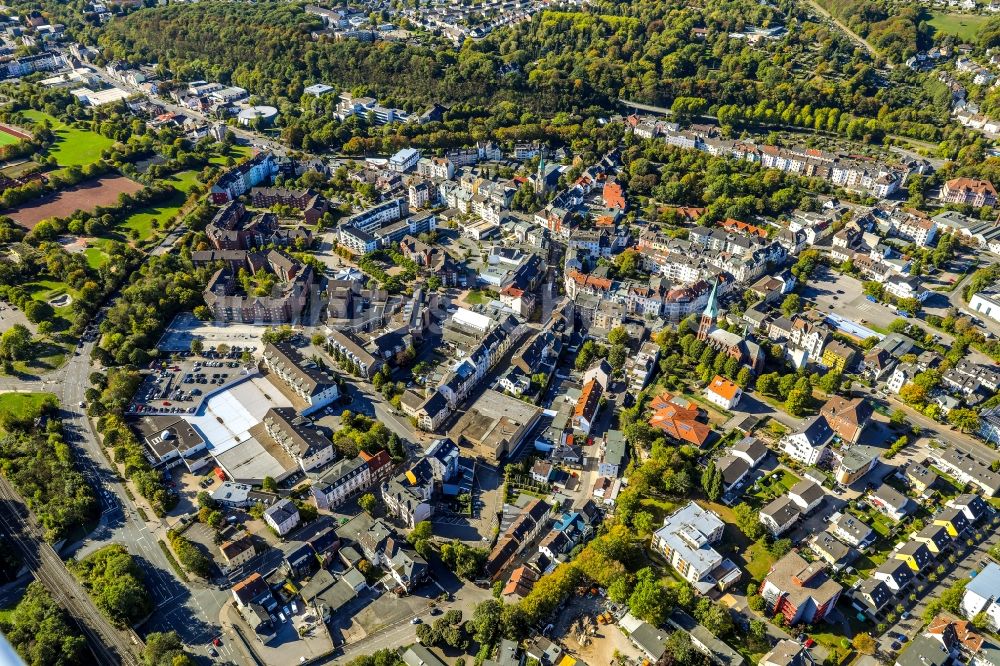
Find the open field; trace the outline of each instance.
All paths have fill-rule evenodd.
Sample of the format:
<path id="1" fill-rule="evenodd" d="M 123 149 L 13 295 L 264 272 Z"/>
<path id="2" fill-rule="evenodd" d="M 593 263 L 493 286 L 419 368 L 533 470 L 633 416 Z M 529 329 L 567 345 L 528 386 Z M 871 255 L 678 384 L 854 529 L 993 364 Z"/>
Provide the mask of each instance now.
<path id="1" fill-rule="evenodd" d="M 153 234 L 153 228 L 152 223 L 154 219 L 158 221 L 161 228 L 170 228 L 172 222 L 178 215 L 186 200 L 188 192 L 198 183 L 197 179 L 198 173 L 194 171 L 183 171 L 162 181 L 173 185 L 179 192 L 170 198 L 159 203 L 145 208 L 131 215 L 118 229 L 127 231 L 136 230 L 139 240 L 145 240 Z"/>
<path id="2" fill-rule="evenodd" d="M 928 22 L 938 32 L 953 35 L 967 42 L 973 42 L 979 30 L 988 20 L 988 16 L 931 12 L 932 17 Z"/>
<path id="3" fill-rule="evenodd" d="M 42 407 L 49 401 L 56 402 L 56 395 L 49 393 L 2 393 L 0 397 L 0 412 L 12 414 L 19 419 L 29 419 L 37 417 Z"/>
<path id="4" fill-rule="evenodd" d="M 142 189 L 142 185 L 123 176 L 114 175 L 91 180 L 41 199 L 33 201 L 4 213 L 23 226 L 31 229 L 44 219 L 55 217 L 65 217 L 78 210 L 92 210 L 98 206 L 106 206 L 116 203 L 120 193 L 134 193 Z"/>
<path id="5" fill-rule="evenodd" d="M 100 154 L 104 149 L 113 145 L 113 140 L 91 131 L 69 126 L 54 117 L 39 111 L 27 110 L 22 112 L 25 117 L 33 121 L 48 120 L 58 138 L 47 153 L 54 157 L 59 165 L 64 167 L 76 165 L 80 166 L 94 162 L 100 158 Z"/>

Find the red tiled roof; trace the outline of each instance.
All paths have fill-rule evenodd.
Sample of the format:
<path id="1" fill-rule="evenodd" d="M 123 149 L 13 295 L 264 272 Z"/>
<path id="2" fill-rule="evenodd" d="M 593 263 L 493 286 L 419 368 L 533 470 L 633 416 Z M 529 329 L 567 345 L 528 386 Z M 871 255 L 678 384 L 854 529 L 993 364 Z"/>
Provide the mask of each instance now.
<path id="1" fill-rule="evenodd" d="M 700 447 L 704 445 L 710 434 L 711 430 L 709 426 L 696 420 L 700 412 L 697 406 L 691 405 L 685 407 L 674 402 L 672 394 L 665 392 L 652 399 L 651 408 L 655 411 L 649 420 L 650 425 L 662 430 L 675 439 L 687 442 Z"/>

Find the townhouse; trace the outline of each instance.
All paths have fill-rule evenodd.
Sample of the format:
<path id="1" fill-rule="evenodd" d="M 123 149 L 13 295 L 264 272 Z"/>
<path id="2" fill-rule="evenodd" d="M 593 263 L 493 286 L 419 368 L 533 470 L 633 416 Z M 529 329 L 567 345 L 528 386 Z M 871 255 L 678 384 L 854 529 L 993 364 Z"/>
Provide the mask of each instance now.
<path id="1" fill-rule="evenodd" d="M 336 463 L 309 487 L 319 509 L 333 509 L 352 497 L 378 483 L 391 469 L 391 460 L 387 451 L 382 450 L 373 456 L 362 451 L 354 458 L 341 460 Z"/>

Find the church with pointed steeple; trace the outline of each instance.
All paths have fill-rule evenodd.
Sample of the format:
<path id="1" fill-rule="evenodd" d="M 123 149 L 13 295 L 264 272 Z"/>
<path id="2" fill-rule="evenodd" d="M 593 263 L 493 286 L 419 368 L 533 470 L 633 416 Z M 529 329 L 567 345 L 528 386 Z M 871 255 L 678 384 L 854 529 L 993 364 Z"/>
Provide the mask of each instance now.
<path id="1" fill-rule="evenodd" d="M 697 334 L 699 340 L 706 341 L 711 333 L 715 328 L 718 316 L 718 306 L 717 297 L 718 279 L 714 279 L 707 303 L 701 317 Z"/>
<path id="2" fill-rule="evenodd" d="M 761 347 L 755 342 L 743 336 L 717 327 L 719 310 L 718 301 L 718 278 L 713 283 L 709 297 L 700 319 L 696 337 L 718 351 L 738 360 L 740 364 L 749 367 L 755 374 L 764 368 L 764 353 Z"/>

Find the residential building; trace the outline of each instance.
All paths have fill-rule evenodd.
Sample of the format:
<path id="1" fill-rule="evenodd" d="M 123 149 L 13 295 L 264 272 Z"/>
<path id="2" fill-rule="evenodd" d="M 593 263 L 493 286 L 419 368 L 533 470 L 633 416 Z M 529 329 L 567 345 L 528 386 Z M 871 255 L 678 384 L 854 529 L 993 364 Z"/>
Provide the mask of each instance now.
<path id="1" fill-rule="evenodd" d="M 949 501 L 947 505 L 953 508 L 961 509 L 971 524 L 976 523 L 985 516 L 992 513 L 993 509 L 979 496 L 971 493 L 966 493 L 958 496 Z"/>
<path id="2" fill-rule="evenodd" d="M 324 466 L 335 459 L 335 451 L 331 440 L 309 420 L 296 414 L 294 409 L 285 407 L 269 408 L 262 421 L 268 434 L 299 466 L 303 472 L 309 472 Z"/>
<path id="3" fill-rule="evenodd" d="M 809 546 L 812 551 L 836 571 L 841 570 L 856 558 L 857 552 L 847 545 L 835 538 L 833 534 L 828 531 L 824 531 L 812 536 L 809 540 Z"/>
<path id="4" fill-rule="evenodd" d="M 968 582 L 965 588 L 961 604 L 961 612 L 965 617 L 970 619 L 981 613 L 985 613 L 989 621 L 991 627 L 995 630 L 1000 627 L 1000 583 L 1000 565 L 990 561 L 977 575 Z"/>
<path id="5" fill-rule="evenodd" d="M 300 521 L 300 517 L 298 509 L 292 500 L 286 498 L 280 500 L 266 509 L 263 516 L 265 523 L 273 529 L 279 536 L 283 537 L 298 525 Z"/>
<path id="6" fill-rule="evenodd" d="M 311 361 L 307 361 L 298 350 L 287 342 L 265 344 L 263 356 L 264 365 L 295 395 L 305 403 L 306 407 L 299 412 L 304 416 L 317 411 L 339 398 L 339 390 L 333 376 L 319 367 Z"/>
<path id="7" fill-rule="evenodd" d="M 712 546 L 721 540 L 725 524 L 715 513 L 691 502 L 664 519 L 664 525 L 653 534 L 653 545 L 683 577 L 702 593 L 706 593 L 713 588 L 726 589 L 740 578 L 741 572 L 731 561 L 718 553 Z"/>
<path id="8" fill-rule="evenodd" d="M 935 460 L 936 464 L 945 472 L 953 476 L 961 483 L 972 484 L 978 487 L 989 497 L 996 496 L 1000 490 L 1000 475 L 991 471 L 989 467 L 974 456 L 964 450 L 953 445 L 941 450 Z"/>
<path id="9" fill-rule="evenodd" d="M 650 404 L 653 414 L 649 420 L 650 425 L 663 431 L 675 441 L 691 444 L 698 447 L 705 446 L 712 432 L 710 426 L 701 421 L 701 411 L 696 405 L 681 398 L 677 398 L 668 392 L 664 392 L 655 397 Z"/>
<path id="10" fill-rule="evenodd" d="M 796 553 L 792 552 L 787 554 L 772 566 L 763 583 L 761 593 L 773 613 L 782 613 L 789 625 L 801 624 L 815 624 L 822 620 L 834 609 L 842 591 L 841 585 L 830 579 L 826 572 L 826 566 L 817 562 L 809 563 Z"/>
<path id="11" fill-rule="evenodd" d="M 785 436 L 781 440 L 779 444 L 780 449 L 792 458 L 806 465 L 811 466 L 815 465 L 825 458 L 828 452 L 828 446 L 833 437 L 834 432 L 825 418 L 821 414 L 807 420 L 799 431 Z"/>
<path id="12" fill-rule="evenodd" d="M 873 416 L 873 411 L 869 402 L 860 398 L 847 399 L 839 396 L 832 396 L 823 406 L 820 413 L 826 420 L 828 424 L 843 442 L 850 444 L 856 443 Z"/>
<path id="13" fill-rule="evenodd" d="M 803 515 L 797 505 L 789 496 L 785 495 L 774 500 L 760 510 L 759 515 L 760 522 L 769 530 L 773 537 L 778 538 L 794 526 Z"/>
<path id="14" fill-rule="evenodd" d="M 219 205 L 236 199 L 262 183 L 269 180 L 278 173 L 278 167 L 271 152 L 260 152 L 241 164 L 234 167 L 220 176 L 210 189 L 210 196 L 212 203 Z"/>
<path id="15" fill-rule="evenodd" d="M 965 204 L 976 208 L 995 205 L 997 200 L 997 193 L 991 181 L 968 178 L 956 178 L 947 181 L 941 189 L 940 197 L 945 203 Z"/>
<path id="16" fill-rule="evenodd" d="M 906 562 L 901 559 L 891 557 L 878 566 L 872 575 L 874 579 L 882 581 L 894 593 L 898 594 L 910 584 L 914 577 L 914 571 Z"/>
<path id="17" fill-rule="evenodd" d="M 922 634 L 915 637 L 897 657 L 893 666 L 946 666 L 951 663 L 952 659 L 950 652 L 939 641 Z"/>
<path id="18" fill-rule="evenodd" d="M 850 513 L 845 511 L 830 517 L 830 530 L 841 540 L 850 545 L 863 550 L 869 545 L 874 542 L 877 536 L 874 530 L 862 520 Z"/>
<path id="19" fill-rule="evenodd" d="M 598 472 L 599 476 L 615 478 L 623 471 L 627 461 L 628 446 L 622 431 L 616 430 L 610 430 L 605 434 L 601 460 L 598 466 Z"/>
<path id="20" fill-rule="evenodd" d="M 919 573 L 924 570 L 934 562 L 934 557 L 926 543 L 918 540 L 912 540 L 906 542 L 892 553 L 892 557 L 904 561 L 915 573 Z"/>
<path id="21" fill-rule="evenodd" d="M 952 538 L 944 525 L 933 524 L 926 525 L 918 532 L 910 537 L 915 541 L 923 544 L 935 555 L 940 555 L 952 542 Z"/>
<path id="22" fill-rule="evenodd" d="M 855 444 L 839 454 L 839 462 L 835 469 L 835 478 L 837 482 L 845 486 L 850 486 L 867 475 L 875 467 L 882 449 L 862 444 Z"/>
<path id="23" fill-rule="evenodd" d="M 944 528 L 952 538 L 960 538 L 970 528 L 970 523 L 966 515 L 961 509 L 952 507 L 944 509 L 932 517 L 932 524 Z"/>
<path id="24" fill-rule="evenodd" d="M 362 451 L 357 457 L 338 461 L 310 486 L 318 508 L 325 509 L 332 509 L 371 486 L 391 470 L 391 460 L 387 451 L 384 450 L 373 456 Z"/>
<path id="25" fill-rule="evenodd" d="M 756 468 L 767 457 L 769 450 L 765 444 L 760 440 L 754 437 L 748 435 L 732 446 L 730 450 L 733 455 L 742 459 L 752 468 Z"/>
<path id="26" fill-rule="evenodd" d="M 801 643 L 788 639 L 784 639 L 777 642 L 771 650 L 762 656 L 758 666 L 810 666 L 814 663 L 812 657 L 808 655 L 806 649 Z"/>
<path id="27" fill-rule="evenodd" d="M 938 479 L 938 475 L 923 465 L 917 462 L 911 461 L 903 468 L 903 473 L 908 483 L 920 493 L 924 493 L 934 485 Z"/>
<path id="28" fill-rule="evenodd" d="M 788 496 L 797 507 L 804 514 L 808 514 L 820 505 L 825 497 L 825 493 L 820 485 L 808 479 L 804 479 L 795 484 L 788 492 Z"/>
<path id="29" fill-rule="evenodd" d="M 704 390 L 705 398 L 710 402 L 717 405 L 723 409 L 730 410 L 736 406 L 742 396 L 742 389 L 735 383 L 717 374 Z"/>
<path id="30" fill-rule="evenodd" d="M 912 512 L 912 507 L 909 498 L 887 485 L 883 484 L 870 492 L 866 497 L 866 501 L 872 506 L 887 516 L 896 521 L 902 520 L 905 516 Z"/>
<path id="31" fill-rule="evenodd" d="M 226 570 L 234 570 L 250 561 L 256 555 L 256 551 L 252 541 L 249 537 L 244 534 L 238 538 L 223 542 L 220 546 L 220 550 Z"/>
<path id="32" fill-rule="evenodd" d="M 879 614 L 893 598 L 893 593 L 884 581 L 873 578 L 865 578 L 854 591 L 855 607 L 864 612 L 871 618 L 878 618 Z"/>

